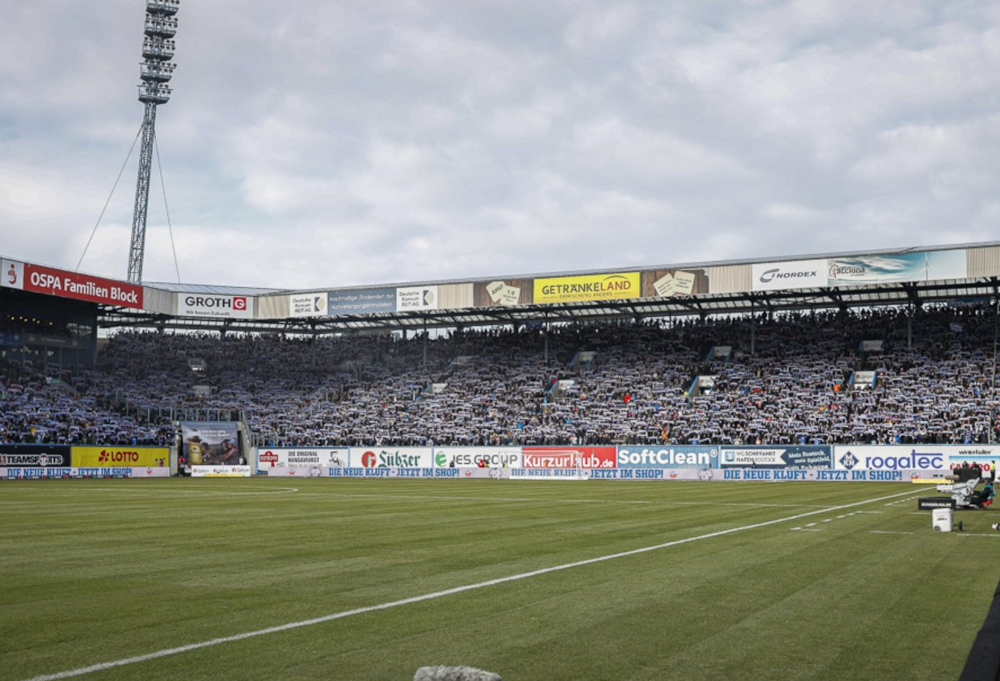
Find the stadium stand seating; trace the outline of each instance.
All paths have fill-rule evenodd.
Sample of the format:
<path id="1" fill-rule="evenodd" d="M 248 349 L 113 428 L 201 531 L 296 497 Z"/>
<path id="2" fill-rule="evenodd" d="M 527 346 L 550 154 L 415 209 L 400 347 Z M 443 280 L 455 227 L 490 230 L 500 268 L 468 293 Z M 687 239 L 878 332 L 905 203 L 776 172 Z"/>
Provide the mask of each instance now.
<path id="1" fill-rule="evenodd" d="M 0 370 L 0 441 L 169 445 L 175 436 L 171 422 L 184 414 L 243 413 L 258 443 L 266 446 L 584 444 L 970 443 L 996 441 L 998 431 L 993 351 L 996 317 L 989 306 L 942 306 L 915 313 L 896 308 L 674 320 L 553 326 L 548 333 L 548 362 L 542 329 L 467 331 L 433 339 L 364 335 L 308 339 L 264 335 L 228 336 L 125 331 L 110 338 L 95 368 L 62 375 L 8 362 Z M 877 371 L 875 386 L 864 390 L 849 381 L 855 371 Z M 881 341 L 881 349 L 862 350 L 861 341 Z M 729 355 L 709 356 L 719 345 L 733 348 Z M 714 380 L 699 387 L 698 376 L 710 376 Z"/>

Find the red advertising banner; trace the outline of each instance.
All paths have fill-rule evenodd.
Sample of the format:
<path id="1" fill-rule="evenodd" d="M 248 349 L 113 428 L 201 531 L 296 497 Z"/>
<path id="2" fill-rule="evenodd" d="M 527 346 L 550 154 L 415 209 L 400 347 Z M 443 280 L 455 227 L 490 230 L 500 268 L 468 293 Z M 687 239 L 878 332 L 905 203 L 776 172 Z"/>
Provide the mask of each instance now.
<path id="1" fill-rule="evenodd" d="M 545 468 L 570 469 L 579 467 L 586 469 L 603 469 L 616 468 L 617 456 L 617 448 L 613 446 L 607 447 L 523 447 L 523 468 Z"/>
<path id="2" fill-rule="evenodd" d="M 75 273 L 28 264 L 23 265 L 23 289 L 27 291 L 129 308 L 141 309 L 143 302 L 143 286 L 110 280 L 85 274 Z"/>

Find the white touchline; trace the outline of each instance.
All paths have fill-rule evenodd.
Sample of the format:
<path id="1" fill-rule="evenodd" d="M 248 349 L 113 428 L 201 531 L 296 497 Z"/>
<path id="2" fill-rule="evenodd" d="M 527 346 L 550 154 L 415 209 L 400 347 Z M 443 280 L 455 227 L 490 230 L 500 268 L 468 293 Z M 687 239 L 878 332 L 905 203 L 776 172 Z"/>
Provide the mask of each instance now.
<path id="1" fill-rule="evenodd" d="M 729 529 L 575 562 L 444 590 L 371 606 L 364 607 L 282 625 L 162 650 L 155 652 L 52 674 L 33 677 L 24 681 L 52 681 L 80 676 L 90 673 L 112 668 L 151 660 L 223 644 L 286 631 L 354 616 L 434 599 L 496 585 L 569 569 L 636 555 L 706 539 L 773 525 L 823 513 L 831 512 L 914 494 L 920 490 L 906 492 L 844 505 L 816 510 L 782 518 Z"/>

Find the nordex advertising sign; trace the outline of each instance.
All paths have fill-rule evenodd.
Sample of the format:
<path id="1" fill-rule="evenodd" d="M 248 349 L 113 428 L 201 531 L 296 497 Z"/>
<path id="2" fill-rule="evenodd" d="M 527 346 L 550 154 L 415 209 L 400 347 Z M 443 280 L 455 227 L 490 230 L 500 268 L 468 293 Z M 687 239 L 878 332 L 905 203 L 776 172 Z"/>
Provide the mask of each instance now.
<path id="1" fill-rule="evenodd" d="M 839 470 L 872 470 L 876 471 L 923 470 L 945 471 L 950 469 L 953 456 L 960 460 L 972 460 L 970 453 L 990 449 L 984 446 L 928 445 L 896 445 L 872 446 L 834 446 L 834 467 Z"/>
<path id="2" fill-rule="evenodd" d="M 74 446 L 70 449 L 73 466 L 80 467 L 95 467 L 118 466 L 141 467 L 163 467 L 169 465 L 169 448 L 163 447 L 96 446 Z"/>
<path id="3" fill-rule="evenodd" d="M 617 452 L 617 468 L 718 468 L 719 458 L 719 446 L 690 446 L 678 445 L 676 446 L 619 446 Z"/>
<path id="4" fill-rule="evenodd" d="M 521 448 L 467 447 L 469 448 L 456 447 L 452 448 L 434 448 L 434 466 L 440 468 L 521 468 L 522 452 Z"/>
<path id="5" fill-rule="evenodd" d="M 752 291 L 762 291 L 824 287 L 828 285 L 827 276 L 827 260 L 820 259 L 803 261 L 754 264 L 752 268 Z"/>
<path id="6" fill-rule="evenodd" d="M 738 447 L 720 446 L 720 461 L 723 467 L 766 468 L 782 468 L 786 467 L 809 468 L 831 468 L 831 447 L 824 445 L 780 445 L 778 446 L 752 446 Z"/>
<path id="7" fill-rule="evenodd" d="M 534 279 L 534 303 L 552 303 L 639 298 L 641 290 L 641 278 L 637 272 Z"/>
<path id="8" fill-rule="evenodd" d="M 350 452 L 350 459 L 354 466 L 360 466 L 364 468 L 433 468 L 433 463 L 432 447 L 370 448 L 351 447 Z"/>

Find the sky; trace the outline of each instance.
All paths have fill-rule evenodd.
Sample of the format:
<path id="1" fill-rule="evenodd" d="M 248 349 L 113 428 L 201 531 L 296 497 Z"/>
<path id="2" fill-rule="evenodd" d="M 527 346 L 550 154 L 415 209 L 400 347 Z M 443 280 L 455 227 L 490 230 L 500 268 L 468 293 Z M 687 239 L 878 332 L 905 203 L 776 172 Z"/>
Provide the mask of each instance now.
<path id="1" fill-rule="evenodd" d="M 143 281 L 303 289 L 678 264 L 996 241 L 1000 230 L 1000 3 L 983 0 L 634 1 L 539 0 L 295 0 L 181 0 L 172 100 L 158 109 Z M 143 119 L 137 89 L 145 5 L 144 0 L 3 0 L 0 27 L 0 256 L 125 280 L 139 149 L 126 161 Z"/>

